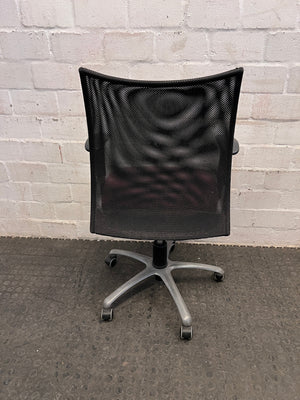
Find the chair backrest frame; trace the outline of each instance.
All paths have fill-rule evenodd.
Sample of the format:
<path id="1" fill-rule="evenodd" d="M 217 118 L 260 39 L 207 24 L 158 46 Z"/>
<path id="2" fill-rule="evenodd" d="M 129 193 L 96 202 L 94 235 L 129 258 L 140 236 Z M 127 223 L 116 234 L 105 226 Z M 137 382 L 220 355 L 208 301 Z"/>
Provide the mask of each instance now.
<path id="1" fill-rule="evenodd" d="M 181 80 L 159 81 L 134 80 L 109 76 L 83 68 L 79 68 L 85 106 L 89 137 L 91 169 L 91 232 L 112 236 L 147 239 L 187 239 L 226 235 L 230 234 L 230 186 L 232 149 L 237 110 L 243 69 L 239 68 L 219 74 L 198 78 Z M 212 228 L 199 230 L 192 228 L 187 230 L 186 234 L 182 231 L 176 234 L 175 230 L 168 229 L 167 223 L 161 231 L 155 232 L 152 226 L 149 231 L 140 232 L 144 216 L 140 217 L 141 222 L 136 229 L 130 222 L 133 213 L 128 212 L 127 217 L 120 216 L 121 225 L 132 225 L 127 229 L 121 229 L 118 233 L 118 225 L 116 221 L 112 223 L 113 229 L 109 228 L 109 221 L 125 204 L 120 205 L 118 210 L 103 211 L 103 187 L 108 187 L 107 180 L 111 166 L 114 162 L 108 158 L 111 150 L 106 143 L 111 142 L 115 144 L 117 139 L 107 139 L 107 132 L 104 133 L 107 123 L 111 123 L 115 131 L 119 130 L 122 122 L 122 104 L 115 108 L 118 115 L 111 114 L 109 119 L 120 118 L 119 128 L 115 123 L 106 121 L 108 111 L 103 112 L 103 104 L 107 96 L 114 107 L 116 100 L 122 103 L 122 96 L 145 92 L 154 93 L 154 100 L 159 100 L 159 92 L 170 98 L 161 103 L 163 111 L 155 109 L 157 113 L 169 113 L 168 108 L 170 104 L 174 107 L 172 96 L 188 90 L 199 103 L 197 111 L 199 117 L 199 104 L 211 96 L 211 92 L 216 94 L 219 109 L 218 114 L 223 116 L 225 112 L 219 110 L 228 102 L 227 118 L 224 129 L 226 133 L 225 148 L 221 143 L 218 155 L 219 159 L 224 158 L 218 168 L 218 191 L 224 191 L 223 196 L 224 205 L 223 210 L 224 218 L 221 230 Z M 232 85 L 230 89 L 222 91 L 222 85 Z M 217 131 L 215 141 L 223 143 Z M 146 168 L 144 174 L 158 174 Z M 197 99 L 197 90 L 202 93 L 202 99 Z M 138 103 L 133 102 L 131 113 Z M 212 128 L 208 126 L 207 131 L 211 135 Z M 226 101 L 220 99 L 225 92 Z M 191 223 L 192 217 L 187 219 L 187 224 Z M 116 179 L 115 184 L 120 185 L 120 180 Z M 147 123 L 144 114 L 141 120 Z M 215 89 L 216 85 L 221 85 L 219 89 Z M 116 138 L 118 137 L 118 132 L 114 132 Z M 204 223 L 212 224 L 213 220 Z M 186 222 L 183 217 L 181 224 Z M 139 144 L 139 138 L 137 138 L 137 147 Z M 100 217 L 101 223 L 96 222 Z M 197 155 L 196 162 L 200 161 Z M 204 110 L 209 111 L 209 106 Z M 111 90 L 115 90 L 113 96 Z M 170 127 L 166 128 L 171 132 Z M 221 120 L 220 116 L 216 119 Z M 172 114 L 170 119 L 172 123 Z M 124 110 L 128 110 L 128 106 Z"/>

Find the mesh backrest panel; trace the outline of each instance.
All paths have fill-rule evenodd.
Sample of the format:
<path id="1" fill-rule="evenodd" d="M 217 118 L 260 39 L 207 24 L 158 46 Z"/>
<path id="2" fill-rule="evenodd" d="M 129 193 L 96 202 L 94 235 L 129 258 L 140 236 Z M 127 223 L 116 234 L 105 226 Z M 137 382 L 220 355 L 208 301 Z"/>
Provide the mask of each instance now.
<path id="1" fill-rule="evenodd" d="M 91 232 L 113 236 L 146 239 L 180 239 L 210 237 L 229 234 L 229 203 L 231 160 L 233 137 L 237 105 L 242 75 L 242 68 L 208 78 L 180 81 L 155 82 L 137 81 L 113 78 L 84 69 L 80 69 L 81 79 L 87 116 L 90 148 L 92 189 L 91 202 Z"/>

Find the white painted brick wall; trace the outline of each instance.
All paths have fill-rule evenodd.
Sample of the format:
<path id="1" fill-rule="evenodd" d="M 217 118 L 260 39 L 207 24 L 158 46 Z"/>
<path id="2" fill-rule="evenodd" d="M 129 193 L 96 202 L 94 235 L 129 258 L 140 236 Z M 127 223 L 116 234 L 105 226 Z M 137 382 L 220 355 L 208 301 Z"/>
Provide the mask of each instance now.
<path id="1" fill-rule="evenodd" d="M 17 115 L 53 115 L 57 114 L 58 110 L 56 97 L 54 92 L 50 91 L 39 91 L 21 90 L 17 91 L 12 89 L 11 94 L 13 103 L 13 107 L 14 111 Z"/>
<path id="2" fill-rule="evenodd" d="M 285 145 L 283 144 L 289 145 L 293 145 L 296 151 L 296 145 L 300 145 L 300 134 L 299 136 L 300 128 L 300 122 L 299 120 L 297 121 L 288 122 L 280 123 L 276 124 L 277 128 L 275 132 L 274 144 Z"/>
<path id="3" fill-rule="evenodd" d="M 4 164 L 2 163 L 0 163 L 0 182 L 4 182 L 8 181 L 8 177 L 6 169 Z"/>
<path id="4" fill-rule="evenodd" d="M 40 32 L 17 32 L 11 31 L 13 32 L 5 32 L 0 33 L 0 46 L 2 50 L 2 55 L 5 59 L 18 60 L 34 59 L 41 60 L 50 58 L 50 53 L 49 46 L 46 33 L 42 31 Z"/>
<path id="5" fill-rule="evenodd" d="M 103 58 L 103 33 L 52 33 L 50 37 L 52 52 L 55 60 L 61 62 L 73 63 L 77 65 L 76 63 L 80 62 L 95 61 L 100 62 Z"/>
<path id="6" fill-rule="evenodd" d="M 208 56 L 208 45 L 206 35 L 204 32 L 191 32 L 187 34 L 181 31 L 177 31 L 173 32 L 162 32 L 157 35 L 156 40 L 156 53 L 158 60 L 163 61 L 169 62 L 182 61 L 184 60 L 189 61 L 195 61 L 196 60 L 201 61 L 205 61 Z"/>
<path id="7" fill-rule="evenodd" d="M 245 71 L 243 83 L 243 92 L 262 93 L 282 93 L 285 85 L 287 73 L 287 68 L 279 66 L 259 66 L 245 65 Z"/>
<path id="8" fill-rule="evenodd" d="M 41 128 L 42 136 L 45 140 L 48 139 L 66 141 L 75 140 L 79 140 L 83 141 L 87 139 L 86 124 L 85 117 L 73 116 L 61 116 L 57 115 L 54 117 L 43 117 L 41 120 Z"/>
<path id="9" fill-rule="evenodd" d="M 31 73 L 30 63 L 26 63 L 22 61 L 22 63 L 4 61 L 0 59 L 0 84 L 1 88 L 7 88 L 12 89 L 14 88 L 19 89 L 23 89 L 32 88 L 33 86 L 32 78 Z"/>
<path id="10" fill-rule="evenodd" d="M 213 242 L 285 245 L 300 245 L 300 9 L 297 0 L 142 0 L 1 0 L 0 25 L 0 235 L 68 237 L 96 237 L 89 233 L 89 209 L 90 195 L 89 156 L 83 148 L 87 133 L 78 69 L 81 65 L 108 74 L 139 79 L 178 79 L 213 74 L 242 65 L 245 71 L 239 105 L 236 135 L 240 143 L 240 152 L 233 160 L 232 185 L 232 232 L 229 238 L 208 239 Z"/>
<path id="11" fill-rule="evenodd" d="M 294 67 L 290 69 L 288 83 L 288 92 L 295 93 L 300 93 L 300 66 L 298 67 Z"/>
<path id="12" fill-rule="evenodd" d="M 3 27 L 18 27 L 20 24 L 20 19 L 18 13 L 17 7 L 16 0 L 1 0 L 1 6 L 2 12 L 0 14 L 0 26 Z M 6 11 L 4 13 L 3 10 L 4 10 Z"/>
<path id="13" fill-rule="evenodd" d="M 3 115 L 8 114 L 12 114 L 12 105 L 10 100 L 9 93 L 7 90 L 0 90 L 0 114 Z"/>
<path id="14" fill-rule="evenodd" d="M 118 28 L 123 28 L 127 26 L 128 16 L 127 4 L 127 0 L 109 0 L 109 7 L 107 0 L 89 0 L 85 1 L 79 0 L 74 0 L 75 14 L 75 21 L 76 25 L 80 27 L 91 28 L 107 28 L 111 29 Z"/>
<path id="15" fill-rule="evenodd" d="M 69 91 L 59 90 L 57 93 L 59 111 L 62 116 L 84 116 L 84 104 L 82 95 L 81 91 Z M 78 77 L 77 75 L 77 79 L 78 81 Z"/>
<path id="16" fill-rule="evenodd" d="M 240 10 L 239 7 L 239 0 L 230 0 L 232 1 L 224 0 L 215 1 L 209 0 L 190 0 L 188 8 L 188 26 L 195 28 L 228 29 L 234 29 L 238 27 Z"/>
<path id="17" fill-rule="evenodd" d="M 71 203 L 72 199 L 70 186 L 66 184 L 56 184 L 52 183 L 50 186 L 48 183 L 32 183 L 32 196 L 34 201 L 40 201 L 46 203 L 58 203 L 62 202 Z"/>
<path id="18" fill-rule="evenodd" d="M 265 36 L 263 32 L 259 31 L 222 31 L 218 32 L 214 32 L 210 33 L 210 39 L 211 59 L 214 61 L 224 61 L 244 63 L 250 61 L 263 61 L 264 45 Z"/>
<path id="19" fill-rule="evenodd" d="M 49 177 L 48 172 L 47 165 L 43 163 L 36 163 L 14 162 L 7 162 L 6 165 L 8 172 L 9 177 L 11 182 L 29 182 L 31 184 L 34 182 L 49 182 Z"/>
<path id="20" fill-rule="evenodd" d="M 62 162 L 61 149 L 60 145 L 57 143 L 47 142 L 43 142 L 39 141 L 39 142 L 28 141 L 26 142 L 21 142 L 20 144 L 21 156 L 24 161 L 37 162 L 42 160 L 46 163 L 58 163 Z"/>
<path id="21" fill-rule="evenodd" d="M 130 27 L 134 28 L 173 27 L 178 27 L 183 23 L 184 19 L 184 13 L 183 2 L 180 0 L 152 0 L 150 5 L 148 0 L 129 0 L 129 21 Z"/>
<path id="22" fill-rule="evenodd" d="M 171 63 L 166 64 L 162 63 L 151 64 L 149 63 L 140 62 L 131 67 L 129 77 L 133 79 L 152 80 L 156 80 L 181 79 L 182 75 L 182 70 L 181 66 Z"/>
<path id="23" fill-rule="evenodd" d="M 0 134 L 0 138 L 13 138 L 18 139 L 25 138 L 40 138 L 41 136 L 40 121 L 39 117 L 35 116 L 23 116 L 9 115 L 11 116 L 4 115 L 0 115 L 0 127 L 1 125 Z"/>
<path id="24" fill-rule="evenodd" d="M 78 80 L 78 70 L 77 66 L 69 64 L 50 62 L 52 63 L 44 62 L 32 63 L 32 71 L 34 87 L 40 89 L 66 89 L 71 90 L 80 89 L 80 83 Z M 57 79 L 52 79 L 54 75 Z"/>
<path id="25" fill-rule="evenodd" d="M 297 6 L 296 1 L 286 0 L 243 0 L 242 21 L 244 28 L 267 28 L 271 29 L 280 28 L 295 28 L 296 24 L 295 15 L 297 15 Z"/>
<path id="26" fill-rule="evenodd" d="M 37 5 L 37 0 L 20 0 L 21 17 L 21 21 L 24 26 L 33 27 L 33 26 L 38 27 L 47 28 L 58 27 L 65 28 L 73 26 L 74 23 L 73 18 L 73 11 L 72 0 L 50 0 L 52 1 L 44 0 L 39 0 Z"/>
<path id="27" fill-rule="evenodd" d="M 265 53 L 265 57 L 266 61 L 290 62 L 288 61 L 299 62 L 300 60 L 300 32 L 293 32 L 288 31 L 282 32 L 271 33 L 267 35 L 267 39 Z"/>
<path id="28" fill-rule="evenodd" d="M 299 120 L 300 100 L 300 95 L 280 94 L 257 94 L 254 98 L 252 117 L 256 119 L 288 120 Z"/>
<path id="29" fill-rule="evenodd" d="M 153 57 L 153 34 L 146 32 L 133 33 L 123 32 L 122 33 L 116 32 L 111 33 L 106 33 L 104 38 L 105 56 L 106 60 L 116 60 L 129 61 L 133 60 L 138 61 L 142 61 L 151 60 Z"/>

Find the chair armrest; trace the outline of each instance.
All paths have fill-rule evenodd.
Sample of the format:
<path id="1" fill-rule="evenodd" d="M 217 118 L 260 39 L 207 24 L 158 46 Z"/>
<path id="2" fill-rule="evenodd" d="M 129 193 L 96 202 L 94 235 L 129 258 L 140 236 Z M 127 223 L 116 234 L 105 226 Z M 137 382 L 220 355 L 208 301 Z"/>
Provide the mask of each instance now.
<path id="1" fill-rule="evenodd" d="M 87 139 L 85 143 L 85 150 L 89 152 L 90 150 L 89 143 L 89 139 Z"/>
<path id="2" fill-rule="evenodd" d="M 235 139 L 234 138 L 233 145 L 232 154 L 234 155 L 238 153 L 239 151 L 239 142 Z"/>

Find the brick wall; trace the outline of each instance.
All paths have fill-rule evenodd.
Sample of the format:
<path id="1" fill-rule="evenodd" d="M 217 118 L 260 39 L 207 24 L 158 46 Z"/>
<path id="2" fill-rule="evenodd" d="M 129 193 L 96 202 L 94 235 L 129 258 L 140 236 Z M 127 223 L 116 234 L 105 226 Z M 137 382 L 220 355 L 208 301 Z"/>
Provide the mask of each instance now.
<path id="1" fill-rule="evenodd" d="M 0 0 L 0 235 L 68 237 L 93 237 L 89 232 L 89 158 L 83 147 L 87 133 L 77 68 L 83 65 L 102 72 L 125 77 L 149 79 L 169 79 L 201 76 L 223 71 L 236 66 L 244 66 L 245 72 L 236 130 L 241 147 L 239 155 L 234 158 L 232 185 L 232 236 L 214 241 L 251 244 L 300 245 L 300 57 L 299 2 L 294 0 L 31 0 Z"/>

